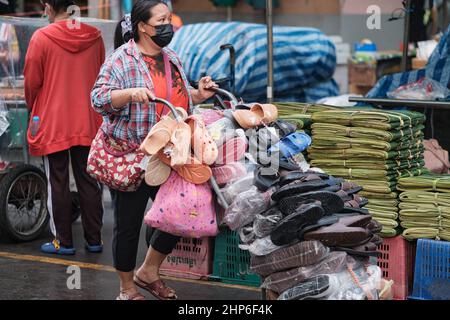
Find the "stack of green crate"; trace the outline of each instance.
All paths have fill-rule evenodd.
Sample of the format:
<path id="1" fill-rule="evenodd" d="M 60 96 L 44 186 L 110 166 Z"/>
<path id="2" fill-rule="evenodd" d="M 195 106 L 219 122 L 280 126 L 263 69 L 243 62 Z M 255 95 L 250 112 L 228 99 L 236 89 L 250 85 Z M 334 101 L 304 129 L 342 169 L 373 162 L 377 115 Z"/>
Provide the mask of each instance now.
<path id="1" fill-rule="evenodd" d="M 398 195 L 396 187 L 399 178 L 419 175 L 424 173 L 423 144 L 423 133 L 425 118 L 423 114 L 417 112 L 403 111 L 382 111 L 370 109 L 354 108 L 341 110 L 331 110 L 312 114 L 313 123 L 312 128 L 313 145 L 307 152 L 312 165 L 321 168 L 329 174 L 355 182 L 364 187 L 364 191 L 359 194 L 369 199 L 369 203 L 366 207 L 371 213 L 383 226 L 382 236 L 391 237 L 398 235 Z"/>

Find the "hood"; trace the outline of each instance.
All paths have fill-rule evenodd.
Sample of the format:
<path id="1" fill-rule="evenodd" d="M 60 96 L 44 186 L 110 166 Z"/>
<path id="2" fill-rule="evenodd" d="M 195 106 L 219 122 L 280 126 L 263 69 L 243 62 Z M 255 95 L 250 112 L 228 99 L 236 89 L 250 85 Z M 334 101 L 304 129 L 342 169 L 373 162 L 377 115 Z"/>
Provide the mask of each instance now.
<path id="1" fill-rule="evenodd" d="M 53 23 L 46 27 L 41 29 L 42 33 L 55 43 L 64 49 L 70 52 L 74 53 L 81 52 L 89 48 L 96 43 L 101 36 L 101 31 L 96 28 L 86 24 L 80 22 L 80 27 L 72 29 L 70 28 L 67 20 L 59 21 L 60 22 Z"/>

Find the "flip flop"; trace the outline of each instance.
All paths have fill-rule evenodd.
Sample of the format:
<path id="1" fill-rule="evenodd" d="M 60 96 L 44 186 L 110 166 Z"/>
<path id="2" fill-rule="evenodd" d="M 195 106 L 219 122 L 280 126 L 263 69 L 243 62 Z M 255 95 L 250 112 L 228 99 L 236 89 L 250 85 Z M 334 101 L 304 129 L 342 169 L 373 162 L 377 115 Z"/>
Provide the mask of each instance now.
<path id="1" fill-rule="evenodd" d="M 247 142 L 244 138 L 240 137 L 236 137 L 227 141 L 222 145 L 218 149 L 218 153 L 217 158 L 214 165 L 224 165 L 229 163 L 233 163 L 241 160 L 244 158 L 247 147 Z"/>
<path id="2" fill-rule="evenodd" d="M 360 186 L 355 183 L 351 182 L 343 181 L 341 183 L 334 185 L 332 185 L 324 189 L 324 191 L 328 191 L 338 193 L 342 191 L 346 193 L 345 195 L 342 192 L 340 195 L 344 196 L 348 195 L 352 195 L 358 193 L 364 189 Z"/>
<path id="3" fill-rule="evenodd" d="M 330 226 L 322 227 L 315 231 L 309 232 L 304 234 L 304 240 L 314 240 L 321 241 L 325 245 L 331 247 L 351 247 L 357 245 L 362 242 L 369 238 L 369 233 L 366 229 L 358 227 L 350 227 L 343 225 L 339 223 L 336 223 Z"/>
<path id="4" fill-rule="evenodd" d="M 190 126 L 184 122 L 177 122 L 171 136 L 170 142 L 173 144 L 171 158 L 171 166 L 183 165 L 187 163 L 190 155 L 191 145 L 191 139 L 192 135 Z"/>
<path id="5" fill-rule="evenodd" d="M 331 192 L 323 191 L 315 191 L 293 196 L 284 198 L 279 201 L 279 208 L 286 216 L 294 212 L 300 204 L 304 203 L 307 201 L 313 200 L 320 201 L 323 208 L 325 212 L 325 215 L 329 215 L 333 213 L 339 212 L 344 208 L 344 203 L 341 198 L 337 195 Z"/>
<path id="6" fill-rule="evenodd" d="M 153 155 L 157 153 L 167 145 L 170 141 L 173 133 L 177 124 L 177 121 L 168 117 L 163 117 L 160 121 L 153 126 L 149 133 L 140 146 L 140 150 L 148 155 Z"/>
<path id="7" fill-rule="evenodd" d="M 346 216 L 342 216 L 336 215 L 339 219 L 339 223 L 345 226 L 350 227 L 357 227 L 366 228 L 367 225 L 372 221 L 372 217 L 370 216 L 362 215 Z"/>
<path id="8" fill-rule="evenodd" d="M 247 175 L 247 171 L 245 166 L 239 162 L 235 162 L 218 167 L 213 167 L 211 168 L 213 176 L 215 177 L 217 184 L 221 185 L 236 181 L 243 177 Z"/>
<path id="9" fill-rule="evenodd" d="M 210 167 L 206 165 L 201 163 L 199 160 L 192 156 L 190 156 L 187 164 L 179 166 L 171 166 L 177 173 L 187 181 L 196 184 L 202 184 L 208 182 L 212 176 L 212 171 Z M 159 159 L 165 164 L 169 166 L 171 165 L 171 160 L 170 156 L 166 155 L 163 150 L 159 150 L 158 155 Z"/>
<path id="10" fill-rule="evenodd" d="M 268 190 L 277 184 L 280 178 L 278 171 L 271 169 L 260 166 L 255 170 L 254 174 L 254 178 L 253 182 L 256 187 L 257 187 L 259 191 L 264 192 Z"/>
<path id="11" fill-rule="evenodd" d="M 219 153 L 216 143 L 214 142 L 205 126 L 204 122 L 200 116 L 192 115 L 187 118 L 186 122 L 189 126 L 191 131 L 192 138 L 191 139 L 191 143 L 195 157 L 205 164 L 210 165 L 214 163 L 218 159 Z"/>
<path id="12" fill-rule="evenodd" d="M 145 182 L 150 186 L 158 186 L 164 183 L 169 178 L 171 171 L 171 167 L 165 164 L 159 159 L 158 155 L 152 155 L 149 160 L 146 170 L 145 175 Z"/>
<path id="13" fill-rule="evenodd" d="M 271 240 L 275 245 L 279 246 L 283 246 L 291 243 L 297 240 L 298 231 L 306 225 L 310 225 L 315 223 L 319 220 L 324 216 L 324 211 L 320 205 L 314 204 L 304 204 L 299 207 L 294 213 L 286 217 L 279 222 L 272 231 L 270 235 Z"/>
<path id="14" fill-rule="evenodd" d="M 280 180 L 280 186 L 283 186 L 298 180 L 302 181 L 309 176 L 313 174 L 323 180 L 328 179 L 330 176 L 327 174 L 325 174 L 313 172 L 291 171 L 293 172 L 289 172 L 285 175 L 281 175 Z"/>
<path id="15" fill-rule="evenodd" d="M 353 195 L 351 200 L 345 201 L 345 207 L 356 208 L 362 208 L 368 204 L 369 202 L 369 200 L 363 197 L 357 195 Z"/>

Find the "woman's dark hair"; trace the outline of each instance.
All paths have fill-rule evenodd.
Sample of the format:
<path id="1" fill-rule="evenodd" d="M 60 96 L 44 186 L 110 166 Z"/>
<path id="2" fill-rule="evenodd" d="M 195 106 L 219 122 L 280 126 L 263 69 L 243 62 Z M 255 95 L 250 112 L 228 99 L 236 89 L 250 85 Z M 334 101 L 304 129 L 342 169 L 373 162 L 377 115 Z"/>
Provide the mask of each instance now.
<path id="1" fill-rule="evenodd" d="M 138 0 L 132 9 L 131 16 L 133 35 L 133 37 L 136 42 L 139 41 L 138 26 L 140 22 L 148 23 L 147 22 L 152 16 L 151 9 L 157 5 L 162 4 L 167 5 L 163 1 L 159 0 Z"/>
<path id="2" fill-rule="evenodd" d="M 122 26 L 122 24 L 125 20 L 123 17 L 122 20 L 120 20 L 116 27 L 114 35 L 114 49 L 116 49 L 123 45 L 125 43 L 129 41 L 132 37 L 130 33 L 127 33 L 123 35 Z"/>
<path id="3" fill-rule="evenodd" d="M 40 1 L 44 4 L 46 3 L 48 4 L 54 9 L 56 13 L 59 13 L 67 11 L 68 7 L 75 5 L 75 1 L 73 0 L 42 0 Z"/>

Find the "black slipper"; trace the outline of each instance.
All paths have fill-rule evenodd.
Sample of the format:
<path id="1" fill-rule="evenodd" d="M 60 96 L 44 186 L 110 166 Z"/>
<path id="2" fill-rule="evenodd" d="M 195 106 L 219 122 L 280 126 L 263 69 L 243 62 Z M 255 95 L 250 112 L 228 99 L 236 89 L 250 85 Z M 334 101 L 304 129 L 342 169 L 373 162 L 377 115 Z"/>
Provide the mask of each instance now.
<path id="1" fill-rule="evenodd" d="M 325 191 L 314 191 L 290 197 L 284 198 L 279 201 L 279 208 L 286 216 L 296 211 L 299 206 L 306 201 L 312 200 L 320 201 L 326 215 L 341 212 L 344 207 L 344 203 L 340 197 L 334 193 Z"/>
<path id="2" fill-rule="evenodd" d="M 334 224 L 338 222 L 339 218 L 334 215 L 330 216 L 326 216 L 321 219 L 316 223 L 312 225 L 306 226 L 300 230 L 297 234 L 297 239 L 301 241 L 303 241 L 304 234 L 309 233 L 307 232 L 313 231 L 325 226 L 329 226 Z"/>
<path id="3" fill-rule="evenodd" d="M 274 186 L 279 182 L 280 176 L 278 172 L 269 167 L 259 167 L 255 170 L 253 182 L 257 189 L 262 192 L 266 192 L 269 189 Z"/>
<path id="4" fill-rule="evenodd" d="M 314 224 L 324 216 L 324 211 L 320 205 L 314 204 L 306 204 L 301 206 L 292 214 L 286 217 L 279 222 L 272 231 L 270 235 L 272 241 L 275 245 L 280 246 L 286 245 L 291 243 L 297 240 L 297 235 L 299 230 L 301 230 L 304 226 Z"/>
<path id="5" fill-rule="evenodd" d="M 273 201 L 278 201 L 284 198 L 316 190 L 322 189 L 327 185 L 325 181 L 318 179 L 320 180 L 314 180 L 302 182 L 300 181 L 291 182 L 293 183 L 286 185 L 271 195 Z"/>

